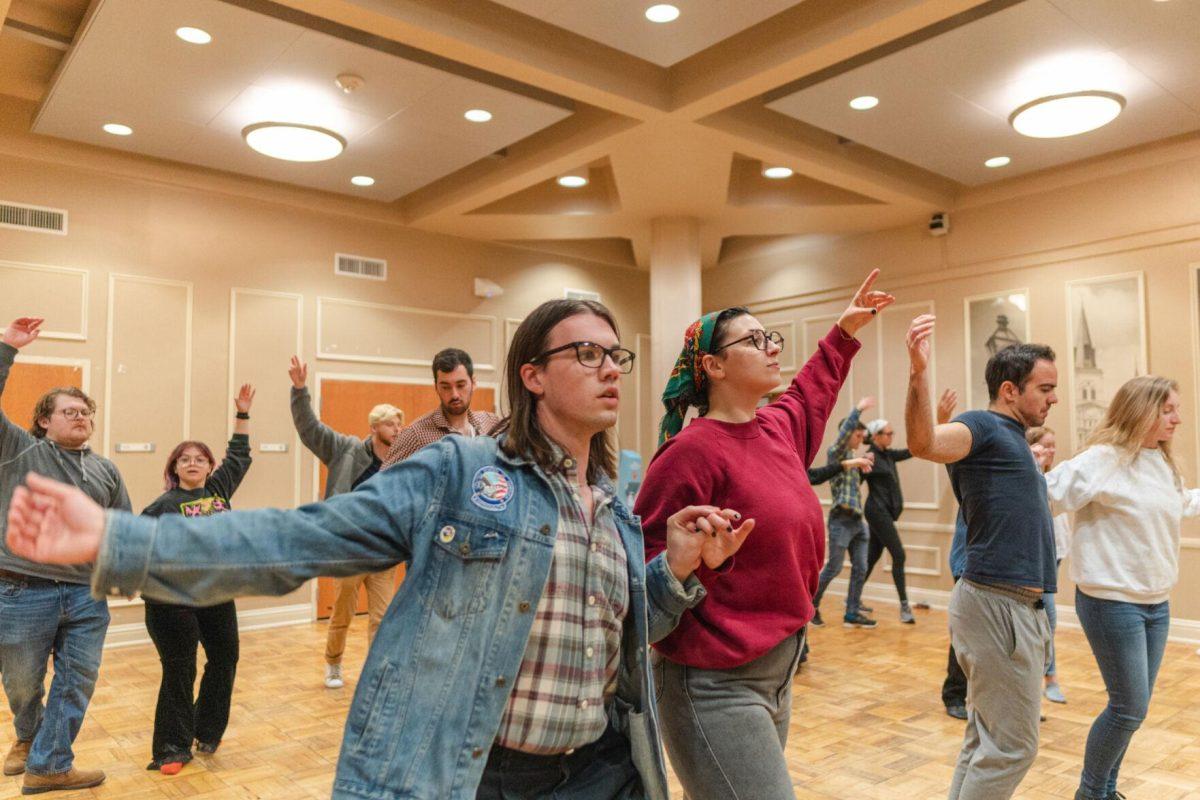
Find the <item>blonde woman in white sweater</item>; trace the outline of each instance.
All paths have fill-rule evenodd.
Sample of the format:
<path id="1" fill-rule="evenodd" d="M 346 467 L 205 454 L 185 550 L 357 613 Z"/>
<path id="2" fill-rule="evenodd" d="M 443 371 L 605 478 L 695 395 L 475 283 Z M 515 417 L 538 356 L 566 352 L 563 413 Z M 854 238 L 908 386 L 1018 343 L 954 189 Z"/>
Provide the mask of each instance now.
<path id="1" fill-rule="evenodd" d="M 1200 514 L 1200 490 L 1185 489 L 1171 453 L 1171 440 L 1180 422 L 1178 384 L 1166 378 L 1147 376 L 1134 379 L 1121 386 L 1085 450 L 1046 474 L 1052 513 L 1076 512 L 1070 555 L 1070 575 L 1077 587 L 1075 609 L 1096 657 L 1110 700 L 1089 731 L 1077 800 L 1115 800 L 1125 797 L 1116 790 L 1118 772 L 1129 742 L 1145 717 L 1167 639 L 1169 623 L 1169 593 L 1177 581 L 1181 518 Z"/>

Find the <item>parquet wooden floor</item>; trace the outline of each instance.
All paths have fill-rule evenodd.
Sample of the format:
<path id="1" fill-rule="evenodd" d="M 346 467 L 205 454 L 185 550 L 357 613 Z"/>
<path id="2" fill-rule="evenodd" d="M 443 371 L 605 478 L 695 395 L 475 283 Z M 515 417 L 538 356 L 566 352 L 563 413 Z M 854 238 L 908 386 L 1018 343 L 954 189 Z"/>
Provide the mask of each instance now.
<path id="1" fill-rule="evenodd" d="M 159 666 L 151 645 L 107 651 L 92 706 L 76 746 L 78 765 L 106 769 L 109 781 L 95 790 L 48 795 L 65 800 L 116 798 L 123 800 L 200 800 L 328 798 L 345 715 L 362 661 L 365 642 L 363 617 L 353 625 L 346 662 L 347 688 L 333 691 L 322 687 L 324 624 L 244 633 L 231 725 L 221 749 L 215 756 L 198 758 L 174 778 L 146 771 Z M 945 614 L 920 611 L 917 626 L 901 626 L 895 619 L 896 607 L 879 604 L 880 627 L 874 631 L 848 630 L 833 624 L 812 633 L 813 655 L 797 677 L 788 756 L 799 800 L 940 800 L 945 797 L 962 733 L 962 724 L 943 715 L 939 693 L 946 657 Z M 1200 800 L 1200 659 L 1191 646 L 1169 644 L 1148 721 L 1136 736 L 1124 764 L 1122 789 L 1133 800 Z M 1063 629 L 1059 634 L 1059 668 L 1069 705 L 1045 704 L 1048 721 L 1043 725 L 1041 753 L 1017 796 L 1023 800 L 1070 800 L 1075 789 L 1087 730 L 1104 703 L 1103 686 L 1081 631 Z M 0 746 L 6 750 L 13 734 L 6 704 L 0 712 Z M 20 778 L 0 778 L 0 799 L 19 797 Z"/>

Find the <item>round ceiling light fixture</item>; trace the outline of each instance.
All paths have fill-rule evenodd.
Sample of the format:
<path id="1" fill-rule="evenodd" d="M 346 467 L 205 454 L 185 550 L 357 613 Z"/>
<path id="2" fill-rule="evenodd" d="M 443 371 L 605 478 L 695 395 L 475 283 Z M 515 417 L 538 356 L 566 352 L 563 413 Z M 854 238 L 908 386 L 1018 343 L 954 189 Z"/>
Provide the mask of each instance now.
<path id="1" fill-rule="evenodd" d="M 356 186 L 365 187 L 374 185 L 376 181 L 373 177 L 362 175 L 351 177 L 351 183 Z"/>
<path id="2" fill-rule="evenodd" d="M 212 40 L 212 36 L 205 30 L 199 28 L 184 26 L 176 29 L 175 33 L 177 37 L 184 41 L 192 44 L 201 45 L 209 44 Z"/>
<path id="3" fill-rule="evenodd" d="M 566 174 L 562 175 L 557 178 L 557 183 L 566 188 L 580 188 L 587 185 L 589 181 L 586 175 L 576 172 Z"/>
<path id="4" fill-rule="evenodd" d="M 1081 134 L 1100 128 L 1114 120 L 1125 107 L 1125 98 L 1115 93 L 1103 91 L 1082 91 L 1039 98 L 1017 108 L 1009 117 L 1010 125 L 1020 134 L 1034 138 L 1062 138 Z"/>
<path id="5" fill-rule="evenodd" d="M 646 9 L 645 13 L 645 17 L 652 22 L 659 23 L 667 23 L 676 20 L 680 15 L 680 11 L 676 6 L 669 4 L 656 4 Z"/>
<path id="6" fill-rule="evenodd" d="M 784 166 L 771 166 L 763 169 L 762 174 L 765 178 L 776 180 L 789 178 L 795 173 L 791 168 Z"/>
<path id="7" fill-rule="evenodd" d="M 492 113 L 483 109 L 470 109 L 464 113 L 464 116 L 467 120 L 478 123 L 489 122 L 493 117 Z"/>
<path id="8" fill-rule="evenodd" d="M 263 122 L 246 127 L 242 132 L 245 141 L 255 151 L 272 158 L 300 162 L 317 162 L 331 159 L 341 154 L 346 145 L 346 140 L 332 131 L 315 126 L 275 122 Z"/>
<path id="9" fill-rule="evenodd" d="M 126 125 L 117 123 L 107 123 L 102 126 L 103 131 L 112 135 L 121 136 L 130 136 L 133 132 L 132 128 Z"/>
<path id="10" fill-rule="evenodd" d="M 1011 163 L 1011 158 L 1007 156 L 995 156 L 997 157 L 988 158 L 984 163 L 985 167 L 992 168 L 997 168 L 1006 166 Z"/>
<path id="11" fill-rule="evenodd" d="M 876 96 L 864 95 L 852 99 L 849 104 L 852 109 L 861 111 L 875 108 L 879 104 L 879 100 Z"/>

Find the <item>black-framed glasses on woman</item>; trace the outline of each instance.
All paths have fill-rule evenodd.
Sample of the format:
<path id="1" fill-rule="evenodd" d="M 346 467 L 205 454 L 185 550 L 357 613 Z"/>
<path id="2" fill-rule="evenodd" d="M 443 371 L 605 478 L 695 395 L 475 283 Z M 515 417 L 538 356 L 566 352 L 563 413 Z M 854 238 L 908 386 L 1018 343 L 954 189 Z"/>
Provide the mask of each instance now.
<path id="1" fill-rule="evenodd" d="M 626 375 L 632 371 L 636 355 L 631 351 L 621 347 L 606 348 L 596 343 L 585 341 L 578 341 L 565 344 L 542 353 L 529 361 L 534 364 L 545 361 L 549 356 L 574 348 L 576 357 L 580 364 L 586 367 L 598 369 L 602 366 L 606 357 L 610 358 L 619 372 Z"/>
<path id="2" fill-rule="evenodd" d="M 785 341 L 783 336 L 777 331 L 752 330 L 748 335 L 727 343 L 716 348 L 711 351 L 713 355 L 733 345 L 749 340 L 756 349 L 766 351 L 768 341 L 782 349 Z"/>

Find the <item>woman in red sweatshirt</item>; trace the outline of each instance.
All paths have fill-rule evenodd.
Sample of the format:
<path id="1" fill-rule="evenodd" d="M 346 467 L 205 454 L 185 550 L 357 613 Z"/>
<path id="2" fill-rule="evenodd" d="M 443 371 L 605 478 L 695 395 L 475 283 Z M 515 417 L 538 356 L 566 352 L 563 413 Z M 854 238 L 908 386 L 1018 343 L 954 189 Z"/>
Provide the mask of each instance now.
<path id="1" fill-rule="evenodd" d="M 662 733 L 675 770 L 690 800 L 737 798 L 784 800 L 795 797 L 784 756 L 791 705 L 791 682 L 799 659 L 824 556 L 824 514 L 805 474 L 819 451 L 827 421 L 860 343 L 853 336 L 895 298 L 871 288 L 879 272 L 871 272 L 844 313 L 778 400 L 759 408 L 760 399 L 778 386 L 782 336 L 766 330 L 744 307 L 707 314 L 687 329 L 684 346 L 662 399 L 667 410 L 660 429 L 661 446 L 649 466 L 634 509 L 642 518 L 648 560 L 664 549 L 667 517 L 683 505 L 705 503 L 736 509 L 757 524 L 736 556 L 714 570 L 702 564 L 697 572 L 707 596 L 684 615 L 674 632 L 654 645 Z M 701 414 L 684 429 L 684 413 L 695 405 Z"/>

